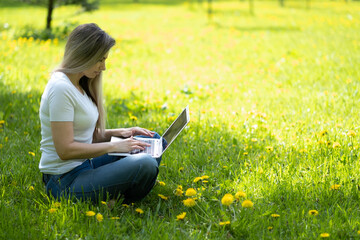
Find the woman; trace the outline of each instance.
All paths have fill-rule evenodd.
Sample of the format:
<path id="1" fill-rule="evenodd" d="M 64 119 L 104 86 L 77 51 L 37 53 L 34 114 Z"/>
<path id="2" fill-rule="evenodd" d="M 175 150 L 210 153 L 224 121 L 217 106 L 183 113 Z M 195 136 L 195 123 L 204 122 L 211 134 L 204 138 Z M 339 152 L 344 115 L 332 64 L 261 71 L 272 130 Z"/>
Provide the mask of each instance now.
<path id="1" fill-rule="evenodd" d="M 129 152 L 136 149 L 142 150 L 149 145 L 131 137 L 137 135 L 159 138 L 158 134 L 139 127 L 114 129 L 109 130 L 104 128 L 105 120 L 102 96 L 102 71 L 106 70 L 105 63 L 111 48 L 115 45 L 115 40 L 95 24 L 83 24 L 74 29 L 70 35 L 66 44 L 63 60 L 59 68 L 55 70 L 43 93 L 40 106 L 41 135 L 42 133 L 41 148 L 42 154 L 39 166 L 48 194 L 58 199 L 62 196 L 66 197 L 73 196 L 80 199 L 90 199 L 94 201 L 124 197 L 126 202 L 131 202 L 142 199 L 149 193 L 155 183 L 161 158 L 155 159 L 146 154 L 137 154 L 123 158 L 107 155 L 111 152 Z M 119 142 L 109 142 L 112 135 L 124 138 Z"/>

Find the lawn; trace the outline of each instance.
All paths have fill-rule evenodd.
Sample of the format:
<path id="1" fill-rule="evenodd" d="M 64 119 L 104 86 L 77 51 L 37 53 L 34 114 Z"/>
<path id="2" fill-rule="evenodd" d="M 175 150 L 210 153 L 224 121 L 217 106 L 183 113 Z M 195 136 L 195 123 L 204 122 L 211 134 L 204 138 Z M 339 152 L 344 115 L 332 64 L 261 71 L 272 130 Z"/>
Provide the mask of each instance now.
<path id="1" fill-rule="evenodd" d="M 214 16 L 208 20 L 206 2 L 156 1 L 141 1 L 137 4 L 130 1 L 102 0 L 99 10 L 89 13 L 79 12 L 78 6 L 62 6 L 54 10 L 54 27 L 74 26 L 81 23 L 95 22 L 116 39 L 117 44 L 110 52 L 103 84 L 108 119 L 107 128 L 141 126 L 162 133 L 185 106 L 190 105 L 191 122 L 163 157 L 157 184 L 145 199 L 128 206 L 119 202 L 110 209 L 106 202 L 95 204 L 64 199 L 59 202 L 46 196 L 38 168 L 41 138 L 38 111 L 41 95 L 52 71 L 61 61 L 65 40 L 61 37 L 46 41 L 16 37 L 29 26 L 40 29 L 45 27 L 46 8 L 5 0 L 0 7 L 0 239 L 321 239 L 352 239 L 360 237 L 360 184 L 359 139 L 360 131 L 358 107 L 360 103 L 360 2 L 326 1 L 312 1 L 309 10 L 303 1 L 285 1 L 285 7 L 280 7 L 278 1 L 259 1 L 254 3 L 254 14 L 250 14 L 247 1 L 222 1 L 213 3 Z M 188 207 L 190 201 L 196 202 L 194 206 Z"/>

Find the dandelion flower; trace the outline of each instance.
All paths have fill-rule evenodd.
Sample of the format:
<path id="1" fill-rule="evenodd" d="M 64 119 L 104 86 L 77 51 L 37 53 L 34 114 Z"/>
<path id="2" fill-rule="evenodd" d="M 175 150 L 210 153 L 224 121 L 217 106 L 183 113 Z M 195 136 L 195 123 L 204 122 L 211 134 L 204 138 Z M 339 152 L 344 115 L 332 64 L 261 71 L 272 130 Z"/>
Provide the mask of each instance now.
<path id="1" fill-rule="evenodd" d="M 336 184 L 335 184 L 331 186 L 331 190 L 339 190 L 341 186 L 342 185 Z"/>
<path id="2" fill-rule="evenodd" d="M 244 200 L 242 203 L 242 207 L 247 208 L 252 208 L 254 204 L 253 203 L 252 201 L 248 200 Z"/>
<path id="3" fill-rule="evenodd" d="M 270 231 L 273 229 L 272 225 L 271 227 L 270 225 L 267 229 Z"/>
<path id="4" fill-rule="evenodd" d="M 95 212 L 93 211 L 87 211 L 86 214 L 86 216 L 90 217 L 95 216 Z"/>
<path id="5" fill-rule="evenodd" d="M 183 220 L 185 218 L 186 214 L 186 212 L 184 212 L 178 215 L 177 216 L 177 220 Z"/>
<path id="6" fill-rule="evenodd" d="M 192 188 L 188 188 L 185 193 L 186 196 L 191 197 L 191 196 L 195 196 L 197 192 L 196 191 L 196 190 Z"/>
<path id="7" fill-rule="evenodd" d="M 272 152 L 273 151 L 273 147 L 271 146 L 267 146 L 266 149 L 267 152 Z"/>
<path id="8" fill-rule="evenodd" d="M 359 234 L 360 236 L 360 230 L 356 232 Z"/>
<path id="9" fill-rule="evenodd" d="M 205 175 L 201 177 L 203 179 L 201 180 L 207 179 L 210 177 L 207 175 Z"/>
<path id="10" fill-rule="evenodd" d="M 30 191 L 34 191 L 34 187 L 32 186 L 30 186 L 29 189 Z"/>
<path id="11" fill-rule="evenodd" d="M 278 214 L 271 214 L 271 217 L 275 218 L 279 218 L 281 216 Z"/>
<path id="12" fill-rule="evenodd" d="M 120 217 L 112 217 L 109 219 L 115 220 L 120 219 Z"/>
<path id="13" fill-rule="evenodd" d="M 131 117 L 130 115 L 130 120 L 135 121 L 139 120 L 138 119 L 137 117 L 132 115 Z"/>
<path id="14" fill-rule="evenodd" d="M 141 209 L 139 208 L 138 207 L 135 211 L 139 213 L 139 214 L 143 214 L 145 212 Z"/>
<path id="15" fill-rule="evenodd" d="M 235 194 L 235 198 L 238 200 L 241 198 L 246 198 L 246 196 L 247 196 L 245 192 L 241 191 L 239 191 Z"/>
<path id="16" fill-rule="evenodd" d="M 183 204 L 187 207 L 192 207 L 196 205 L 196 203 L 194 199 L 190 198 L 189 198 L 185 200 L 183 200 Z"/>
<path id="17" fill-rule="evenodd" d="M 203 179 L 201 177 L 197 177 L 192 181 L 195 183 Z"/>
<path id="18" fill-rule="evenodd" d="M 317 216 L 319 214 L 317 210 L 310 210 L 309 213 L 309 215 Z"/>
<path id="19" fill-rule="evenodd" d="M 234 200 L 234 198 L 232 194 L 225 194 L 221 200 L 221 203 L 224 205 L 228 206 L 232 204 Z"/>
<path id="20" fill-rule="evenodd" d="M 122 204 L 123 207 L 125 207 L 129 208 L 129 205 L 127 204 Z"/>
<path id="21" fill-rule="evenodd" d="M 220 222 L 219 224 L 220 226 L 229 225 L 230 223 L 230 221 L 226 221 L 224 222 Z"/>
<path id="22" fill-rule="evenodd" d="M 176 188 L 178 189 L 176 189 L 174 194 L 177 196 L 182 196 L 183 194 L 183 193 L 182 189 Z"/>
<path id="23" fill-rule="evenodd" d="M 62 205 L 61 204 L 60 202 L 56 202 L 52 205 L 56 208 L 58 208 Z"/>
<path id="24" fill-rule="evenodd" d="M 328 233 L 321 233 L 320 236 L 322 238 L 326 238 L 330 237 L 330 234 Z"/>
<path id="25" fill-rule="evenodd" d="M 58 210 L 54 208 L 50 208 L 48 211 L 49 213 L 53 213 L 57 211 Z"/>
<path id="26" fill-rule="evenodd" d="M 161 181 L 158 182 L 160 186 L 165 186 L 166 185 L 165 182 Z"/>
<path id="27" fill-rule="evenodd" d="M 108 204 L 104 201 L 101 201 L 101 204 L 106 205 Z"/>
<path id="28" fill-rule="evenodd" d="M 341 147 L 340 143 L 338 142 L 334 142 L 332 147 L 335 149 Z"/>
<path id="29" fill-rule="evenodd" d="M 167 199 L 169 198 L 161 194 L 158 194 L 159 197 L 165 200 L 169 200 Z"/>
<path id="30" fill-rule="evenodd" d="M 350 129 L 347 133 L 347 136 L 351 137 L 355 137 L 356 135 L 355 131 L 351 130 Z"/>
<path id="31" fill-rule="evenodd" d="M 34 157 L 35 155 L 35 153 L 30 151 L 29 153 L 28 151 L 28 154 Z"/>
<path id="32" fill-rule="evenodd" d="M 99 213 L 96 214 L 96 218 L 99 222 L 103 221 L 103 215 Z"/>

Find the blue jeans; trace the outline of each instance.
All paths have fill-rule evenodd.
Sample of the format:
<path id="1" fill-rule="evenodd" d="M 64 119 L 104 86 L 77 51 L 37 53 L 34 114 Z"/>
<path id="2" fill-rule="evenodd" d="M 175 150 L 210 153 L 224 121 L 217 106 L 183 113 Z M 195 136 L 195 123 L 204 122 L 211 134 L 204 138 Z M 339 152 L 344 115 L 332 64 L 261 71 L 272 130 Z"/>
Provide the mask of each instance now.
<path id="1" fill-rule="evenodd" d="M 47 194 L 52 196 L 57 199 L 61 197 L 74 197 L 78 199 L 89 199 L 95 202 L 103 200 L 124 197 L 124 203 L 130 203 L 142 199 L 150 192 L 154 185 L 159 171 L 158 168 L 162 157 L 155 159 L 149 155 L 140 153 L 125 157 L 113 156 L 109 156 L 108 154 L 85 161 L 79 166 L 67 173 L 59 175 L 54 175 L 44 174 L 43 176 L 46 187 Z M 156 133 L 153 138 L 160 138 L 160 136 Z M 166 145 L 165 140 L 162 145 Z"/>

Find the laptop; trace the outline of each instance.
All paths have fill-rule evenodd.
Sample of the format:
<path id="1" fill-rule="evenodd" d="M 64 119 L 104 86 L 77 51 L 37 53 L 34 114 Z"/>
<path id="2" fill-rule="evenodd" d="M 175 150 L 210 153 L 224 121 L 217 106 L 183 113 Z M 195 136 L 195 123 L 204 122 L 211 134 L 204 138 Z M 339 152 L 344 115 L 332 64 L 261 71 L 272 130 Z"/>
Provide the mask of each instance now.
<path id="1" fill-rule="evenodd" d="M 147 147 L 143 150 L 136 149 L 130 152 L 124 153 L 119 153 L 115 152 L 113 153 L 109 153 L 109 155 L 120 156 L 129 156 L 135 154 L 142 153 L 146 153 L 151 155 L 152 157 L 157 158 L 161 156 L 169 147 L 171 144 L 190 121 L 189 107 L 187 106 L 173 122 L 170 126 L 161 137 L 160 139 L 147 138 L 135 136 L 134 139 L 140 140 L 150 144 L 151 146 Z M 112 142 L 120 141 L 122 138 L 112 136 L 111 141 Z M 168 144 L 163 149 L 162 143 L 164 138 Z"/>

